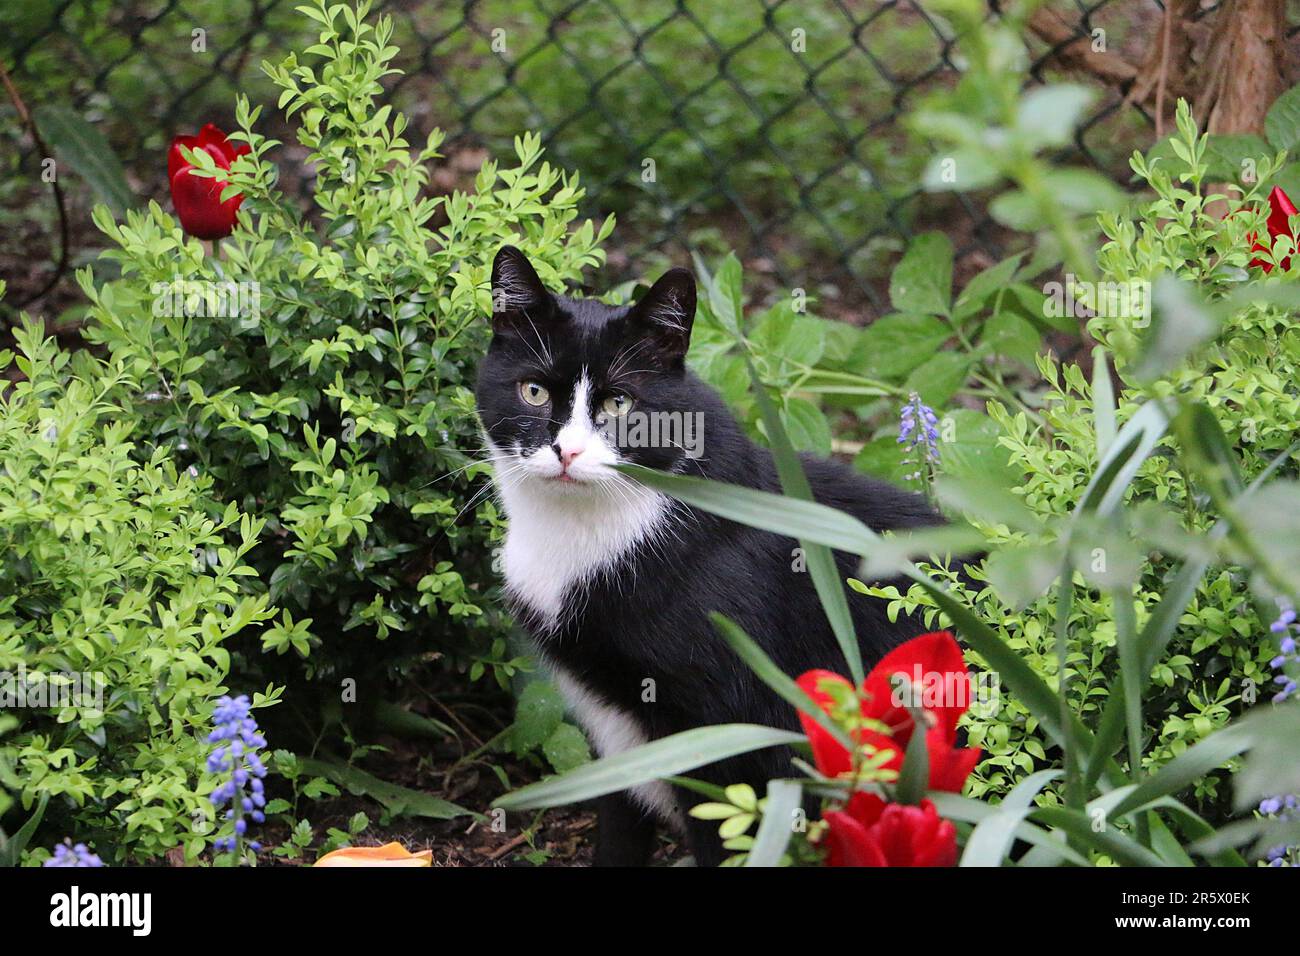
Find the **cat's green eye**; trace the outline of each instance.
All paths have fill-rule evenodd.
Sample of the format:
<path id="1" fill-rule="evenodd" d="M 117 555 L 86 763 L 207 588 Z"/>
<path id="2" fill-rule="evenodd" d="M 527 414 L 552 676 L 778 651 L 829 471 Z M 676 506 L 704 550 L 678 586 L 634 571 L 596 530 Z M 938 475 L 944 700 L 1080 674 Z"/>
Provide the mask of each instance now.
<path id="1" fill-rule="evenodd" d="M 525 381 L 520 383 L 519 389 L 521 397 L 526 404 L 536 407 L 546 404 L 549 400 L 549 393 L 547 389 L 535 381 Z"/>
<path id="2" fill-rule="evenodd" d="M 632 405 L 631 398 L 623 394 L 614 394 L 606 398 L 602 405 L 603 411 L 611 417 L 621 417 L 629 411 Z"/>

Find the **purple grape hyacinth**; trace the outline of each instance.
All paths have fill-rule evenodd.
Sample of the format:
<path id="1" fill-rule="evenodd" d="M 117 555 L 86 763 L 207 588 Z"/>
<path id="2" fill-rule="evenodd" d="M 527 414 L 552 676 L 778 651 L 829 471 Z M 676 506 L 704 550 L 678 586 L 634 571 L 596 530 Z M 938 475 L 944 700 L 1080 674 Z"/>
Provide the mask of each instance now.
<path id="1" fill-rule="evenodd" d="M 1270 661 L 1270 666 L 1275 672 L 1274 682 L 1281 688 L 1273 699 L 1275 703 L 1283 702 L 1295 694 L 1297 689 L 1297 682 L 1292 673 L 1288 673 L 1287 668 L 1300 662 L 1296 644 L 1297 611 L 1289 600 L 1278 598 L 1279 616 L 1270 626 L 1270 631 L 1278 637 L 1280 654 Z M 1293 794 L 1265 798 L 1258 806 L 1258 811 L 1262 816 L 1288 822 L 1300 818 L 1300 797 Z M 1266 855 L 1270 866 L 1277 867 L 1285 866 L 1300 867 L 1300 846 L 1279 845 L 1269 849 Z"/>
<path id="2" fill-rule="evenodd" d="M 1270 629 L 1272 633 L 1278 636 L 1280 654 L 1270 661 L 1270 666 L 1275 672 L 1274 681 L 1280 688 L 1274 698 L 1274 702 L 1283 702 L 1297 693 L 1297 680 L 1287 669 L 1300 663 L 1295 633 L 1297 616 L 1296 610 L 1288 601 L 1278 600 L 1280 611 L 1278 619 L 1271 624 Z"/>
<path id="3" fill-rule="evenodd" d="M 43 867 L 103 867 L 102 860 L 82 843 L 72 844 L 71 839 L 65 839 L 63 843 L 58 844 L 54 848 L 52 857 L 43 863 Z"/>
<path id="4" fill-rule="evenodd" d="M 915 449 L 919 446 L 924 447 L 927 460 L 934 462 L 939 461 L 937 417 L 933 409 L 922 402 L 918 393 L 912 392 L 901 412 L 898 442 L 908 444 L 910 449 Z"/>
<path id="5" fill-rule="evenodd" d="M 1294 793 L 1283 796 L 1268 797 L 1260 803 L 1258 809 L 1261 815 L 1283 821 L 1295 820 L 1300 814 L 1300 799 Z M 1270 867 L 1300 867 L 1300 847 L 1280 845 L 1272 848 L 1266 854 Z"/>
<path id="6" fill-rule="evenodd" d="M 940 461 L 938 421 L 937 416 L 933 409 L 923 403 L 917 392 L 912 392 L 901 410 L 898 443 L 908 446 L 905 462 L 914 463 L 918 466 L 916 471 L 906 476 L 909 481 L 919 479 L 923 473 L 922 464 L 933 469 Z"/>
<path id="7" fill-rule="evenodd" d="M 214 845 L 217 851 L 236 852 L 247 832 L 249 818 L 256 823 L 263 823 L 265 802 L 263 780 L 268 772 L 257 750 L 267 745 L 251 713 L 249 698 L 245 695 L 234 698 L 225 695 L 217 701 L 213 714 L 215 727 L 207 738 L 208 742 L 217 745 L 207 759 L 207 769 L 226 778 L 212 792 L 210 799 L 216 810 L 226 807 L 225 819 L 233 821 L 234 835 L 215 838 Z M 247 845 L 255 852 L 261 848 L 259 843 L 251 840 Z"/>

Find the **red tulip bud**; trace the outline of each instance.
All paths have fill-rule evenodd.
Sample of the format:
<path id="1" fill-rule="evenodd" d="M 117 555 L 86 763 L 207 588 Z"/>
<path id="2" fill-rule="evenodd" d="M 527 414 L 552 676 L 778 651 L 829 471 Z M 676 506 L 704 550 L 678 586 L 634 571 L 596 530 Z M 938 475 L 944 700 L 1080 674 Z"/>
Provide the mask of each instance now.
<path id="1" fill-rule="evenodd" d="M 215 240 L 229 235 L 233 230 L 243 195 L 237 194 L 223 202 L 219 199 L 229 182 L 220 176 L 211 178 L 194 175 L 194 168 L 181 151 L 182 145 L 193 151 L 203 150 L 211 156 L 218 170 L 229 170 L 234 160 L 250 151 L 247 144 L 235 145 L 229 142 L 225 133 L 212 124 L 206 124 L 197 136 L 179 136 L 172 141 L 168 157 L 168 168 L 173 201 L 183 229 L 195 238 Z"/>
<path id="2" fill-rule="evenodd" d="M 1268 246 L 1259 243 L 1253 233 L 1247 237 L 1252 243 L 1252 251 L 1269 251 L 1274 240 L 1283 235 L 1291 238 L 1294 246 L 1294 237 L 1290 229 L 1289 217 L 1298 213 L 1296 208 L 1284 190 L 1275 186 L 1269 194 L 1269 215 L 1267 221 L 1267 229 L 1270 239 Z M 1265 272 L 1270 272 L 1273 264 L 1257 257 L 1249 265 L 1262 267 Z M 1289 269 L 1291 260 L 1288 255 L 1279 264 L 1284 271 Z"/>

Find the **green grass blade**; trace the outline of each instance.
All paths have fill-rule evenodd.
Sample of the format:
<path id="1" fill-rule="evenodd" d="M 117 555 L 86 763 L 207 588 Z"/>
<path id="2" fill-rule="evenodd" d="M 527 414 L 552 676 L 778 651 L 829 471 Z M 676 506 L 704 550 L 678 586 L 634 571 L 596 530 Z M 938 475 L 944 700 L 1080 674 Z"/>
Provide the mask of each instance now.
<path id="1" fill-rule="evenodd" d="M 1165 810 L 1177 816 L 1179 820 L 1180 827 L 1186 839 L 1179 843 L 1179 849 L 1185 851 L 1183 843 L 1194 852 L 1199 852 L 1196 848 L 1200 841 L 1215 834 L 1216 830 L 1213 826 L 1185 805 L 1172 798 L 1163 798 L 1154 802 L 1148 816 L 1153 819 L 1160 819 L 1155 810 Z M 1242 867 L 1246 865 L 1245 861 L 1237 851 L 1229 847 L 1204 853 L 1215 866 Z"/>
<path id="2" fill-rule="evenodd" d="M 385 781 L 340 760 L 298 757 L 298 765 L 304 773 L 314 776 L 323 776 L 357 796 L 369 797 L 384 806 L 387 811 L 395 816 L 421 817 L 440 820 L 475 814 L 470 810 L 426 792 Z"/>
<path id="3" fill-rule="evenodd" d="M 568 772 L 521 788 L 496 800 L 493 806 L 512 811 L 566 805 L 680 774 L 740 754 L 768 747 L 795 744 L 805 740 L 803 735 L 780 729 L 750 724 L 725 724 L 697 728 L 655 740 L 639 747 L 583 765 Z"/>
<path id="4" fill-rule="evenodd" d="M 686 476 L 672 475 L 638 466 L 624 465 L 617 468 L 649 486 L 691 505 L 749 526 L 799 538 L 803 537 L 863 556 L 880 538 L 863 523 L 830 507 L 743 487 Z M 1058 696 L 1018 653 L 1014 650 L 967 605 L 909 561 L 900 572 L 926 589 L 966 642 L 979 653 L 1059 743 L 1064 737 Z M 1091 734 L 1073 717 L 1068 728 L 1084 745 L 1092 742 Z"/>
<path id="5" fill-rule="evenodd" d="M 1109 514 L 1120 505 L 1124 493 L 1133 477 L 1165 434 L 1168 427 L 1168 419 L 1162 407 L 1155 401 L 1149 401 L 1135 413 L 1118 433 L 1099 463 L 1078 505 L 1079 511 L 1094 511 L 1102 515 Z"/>
<path id="6" fill-rule="evenodd" d="M 41 821 L 50 799 L 50 793 L 42 793 L 32 814 L 28 819 L 11 837 L 3 839 L 3 831 L 0 831 L 0 864 L 10 868 L 19 866 L 22 855 Z"/>
<path id="7" fill-rule="evenodd" d="M 1123 681 L 1122 692 L 1128 743 L 1129 778 L 1137 782 L 1142 775 L 1143 735 L 1144 730 L 1141 693 L 1144 682 L 1131 588 L 1116 587 L 1111 593 L 1120 668 Z M 1144 817 L 1137 820 L 1139 840 L 1145 845 L 1150 842 Z"/>
<path id="8" fill-rule="evenodd" d="M 929 797 L 940 815 L 951 820 L 970 823 L 977 825 L 997 813 L 998 807 L 980 800 L 942 792 L 930 792 Z M 1090 866 L 1088 860 L 1049 832 L 1029 821 L 1022 821 L 1014 830 L 1014 837 L 1070 863 L 1080 866 Z"/>
<path id="9" fill-rule="evenodd" d="M 846 660 L 854 685 L 860 686 L 864 678 L 862 659 L 846 595 L 844 582 L 831 550 L 826 546 L 801 538 L 800 545 L 804 550 L 808 571 L 837 641 Z M 813 502 L 813 494 L 799 459 L 762 382 L 752 364 L 746 360 L 757 404 L 766 428 L 781 485 L 787 496 Z"/>
<path id="10" fill-rule="evenodd" d="M 1058 697 L 1037 672 L 968 606 L 953 596 L 946 588 L 917 569 L 907 575 L 927 590 L 967 644 L 983 657 L 988 666 L 999 674 L 1001 680 L 1040 721 L 1049 734 L 1059 743 L 1063 743 L 1067 732 L 1074 734 L 1078 741 L 1091 742 L 1091 734 L 1072 716 L 1064 727 Z"/>
<path id="11" fill-rule="evenodd" d="M 855 746 L 845 731 L 831 720 L 822 708 L 770 659 L 745 631 L 724 615 L 714 612 L 710 616 L 710 620 L 719 633 L 761 680 L 796 709 L 805 713 L 849 751 L 855 750 Z"/>
<path id="12" fill-rule="evenodd" d="M 121 163 L 117 155 L 98 128 L 88 122 L 75 110 L 64 106 L 44 105 L 35 110 L 34 117 L 43 137 L 53 151 L 88 183 L 98 200 L 108 206 L 116 216 L 121 217 L 138 202 L 128 183 Z"/>
<path id="13" fill-rule="evenodd" d="M 745 867 L 774 867 L 778 865 L 794 832 L 794 816 L 802 802 L 802 784 L 796 780 L 773 780 L 768 783 L 766 803 L 755 841 L 745 860 Z"/>
<path id="14" fill-rule="evenodd" d="M 687 504 L 745 525 L 798 539 L 804 539 L 859 555 L 866 555 L 881 538 L 856 518 L 827 506 L 741 486 L 686 476 L 674 475 L 637 465 L 617 465 L 617 469 L 649 487 L 662 491 Z"/>
<path id="15" fill-rule="evenodd" d="M 1097 345 L 1092 352 L 1094 364 L 1091 393 L 1093 409 L 1097 451 L 1098 456 L 1104 456 L 1115 438 L 1116 432 L 1116 409 L 1114 392 L 1104 346 Z"/>
<path id="16" fill-rule="evenodd" d="M 1147 806 L 1159 798 L 1175 794 L 1187 787 L 1206 774 L 1221 767 L 1234 757 L 1250 748 L 1254 735 L 1251 729 L 1238 722 L 1216 732 L 1187 749 L 1139 784 L 1111 809 L 1112 815 L 1117 818 Z"/>
<path id="17" fill-rule="evenodd" d="M 895 797 L 898 803 L 918 805 L 928 790 L 930 776 L 928 747 L 925 732 L 913 732 L 907 746 L 896 786 Z M 926 717 L 921 708 L 909 707 L 916 728 L 926 727 Z"/>
<path id="18" fill-rule="evenodd" d="M 1168 865 L 1163 859 L 1113 826 L 1108 826 L 1096 831 L 1090 817 L 1082 811 L 1063 807 L 1040 807 L 1031 812 L 1031 818 L 1059 830 L 1068 835 L 1072 842 L 1078 846 L 1089 847 L 1125 865 L 1143 867 L 1163 867 Z"/>
<path id="19" fill-rule="evenodd" d="M 1209 559 L 1184 562 L 1144 626 L 1137 641 L 1141 657 L 1141 689 L 1145 690 L 1152 672 L 1175 633 L 1181 616 L 1191 600 L 1210 563 Z M 1124 679 L 1121 675 L 1111 694 L 1097 726 L 1096 736 L 1085 773 L 1085 786 L 1088 790 L 1098 778 L 1106 759 L 1113 754 L 1124 731 Z M 1281 469 L 1300 448 L 1300 442 L 1296 442 L 1272 459 L 1266 467 L 1243 492 L 1243 496 L 1253 493 Z M 1221 521 L 1212 527 L 1207 536 L 1213 542 L 1226 536 L 1228 528 L 1226 522 Z"/>
<path id="20" fill-rule="evenodd" d="M 1030 775 L 1019 783 L 995 809 L 994 813 L 980 821 L 968 838 L 959 865 L 963 867 L 982 866 L 1001 866 L 1020 826 L 1032 809 L 1034 797 L 1050 782 L 1063 774 L 1061 770 L 1043 770 Z"/>

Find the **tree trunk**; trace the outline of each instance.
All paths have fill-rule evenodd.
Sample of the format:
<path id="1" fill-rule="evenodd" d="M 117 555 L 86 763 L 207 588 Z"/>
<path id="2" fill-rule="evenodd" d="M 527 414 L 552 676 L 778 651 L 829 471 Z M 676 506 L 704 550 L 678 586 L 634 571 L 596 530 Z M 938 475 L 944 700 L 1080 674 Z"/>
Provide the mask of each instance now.
<path id="1" fill-rule="evenodd" d="M 1276 97 L 1286 88 L 1285 65 L 1287 58 L 1286 41 L 1285 0 L 1227 0 L 1214 15 L 1215 28 L 1200 72 L 1201 88 L 1195 103 L 1195 113 L 1207 132 L 1264 134 L 1264 117 Z"/>

